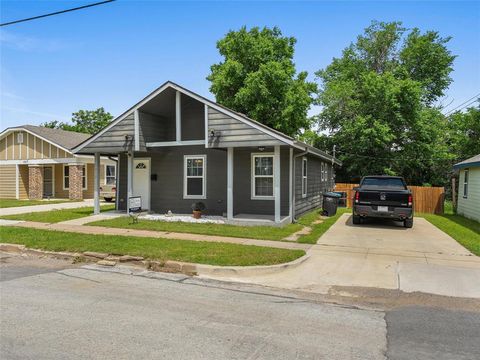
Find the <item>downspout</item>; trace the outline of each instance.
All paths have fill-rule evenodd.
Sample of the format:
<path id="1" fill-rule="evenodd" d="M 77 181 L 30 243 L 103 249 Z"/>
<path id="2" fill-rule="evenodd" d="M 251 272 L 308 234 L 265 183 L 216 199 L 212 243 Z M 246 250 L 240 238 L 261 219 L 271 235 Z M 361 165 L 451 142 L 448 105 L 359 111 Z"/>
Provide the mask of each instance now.
<path id="1" fill-rule="evenodd" d="M 292 185 L 293 189 L 292 194 L 292 223 L 294 223 L 297 221 L 296 216 L 295 206 L 296 198 L 295 186 L 296 172 L 296 158 L 307 155 L 309 151 L 305 150 L 304 152 L 297 154 L 293 156 L 293 172 Z"/>

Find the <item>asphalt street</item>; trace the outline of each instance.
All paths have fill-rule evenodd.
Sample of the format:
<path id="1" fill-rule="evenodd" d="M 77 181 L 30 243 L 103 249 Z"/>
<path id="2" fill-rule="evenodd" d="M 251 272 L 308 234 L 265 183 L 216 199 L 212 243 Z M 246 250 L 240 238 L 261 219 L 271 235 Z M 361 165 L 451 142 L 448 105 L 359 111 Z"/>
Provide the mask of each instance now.
<path id="1" fill-rule="evenodd" d="M 473 311 L 455 310 L 421 306 L 405 306 L 387 310 L 323 303 L 285 292 L 239 284 L 222 285 L 218 282 L 170 274 L 152 273 L 136 276 L 85 269 L 58 260 L 25 258 L 8 255 L 1 257 L 1 293 L 0 354 L 2 359 L 129 359 L 134 358 L 205 359 L 480 359 L 480 346 L 475 335 L 480 333 L 480 313 Z"/>

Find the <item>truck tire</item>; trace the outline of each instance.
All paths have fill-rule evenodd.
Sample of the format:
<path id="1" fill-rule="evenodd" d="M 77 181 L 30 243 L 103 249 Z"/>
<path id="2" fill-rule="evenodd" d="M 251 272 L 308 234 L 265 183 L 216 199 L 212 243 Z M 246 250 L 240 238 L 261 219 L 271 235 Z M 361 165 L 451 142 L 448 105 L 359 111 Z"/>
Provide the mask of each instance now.
<path id="1" fill-rule="evenodd" d="M 361 223 L 361 217 L 358 215 L 353 215 L 353 220 L 352 218 L 353 224 L 357 225 Z"/>
<path id="2" fill-rule="evenodd" d="M 409 219 L 405 219 L 404 222 L 404 227 L 407 228 L 412 228 L 413 226 L 413 218 Z"/>
<path id="3" fill-rule="evenodd" d="M 112 200 L 113 199 L 109 197 L 105 197 L 104 200 L 107 202 L 111 202 Z"/>

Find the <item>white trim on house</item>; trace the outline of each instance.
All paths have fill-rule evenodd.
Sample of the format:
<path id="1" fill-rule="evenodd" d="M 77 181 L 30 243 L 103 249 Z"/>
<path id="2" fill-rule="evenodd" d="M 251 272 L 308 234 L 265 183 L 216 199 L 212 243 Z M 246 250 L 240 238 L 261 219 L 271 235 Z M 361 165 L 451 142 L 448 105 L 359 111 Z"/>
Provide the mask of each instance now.
<path id="1" fill-rule="evenodd" d="M 227 150 L 227 220 L 233 220 L 233 215 L 234 213 L 233 208 L 233 188 L 234 166 L 234 148 L 230 146 Z"/>
<path id="2" fill-rule="evenodd" d="M 36 165 L 49 164 L 54 164 L 71 163 L 75 162 L 83 164 L 90 164 L 94 162 L 92 156 L 75 155 L 74 157 L 68 158 L 57 158 L 47 159 L 49 158 L 41 159 L 30 159 L 4 160 L 0 160 L 0 165 L 13 165 L 17 164 L 21 165 L 38 164 Z M 101 157 L 101 160 L 108 163 L 115 163 L 107 157 Z"/>
<path id="3" fill-rule="evenodd" d="M 206 104 L 204 104 L 204 123 L 205 143 L 205 148 L 206 148 L 210 147 L 208 145 L 209 134 L 208 129 L 208 105 Z"/>
<path id="4" fill-rule="evenodd" d="M 293 173 L 294 175 L 293 166 L 293 148 L 290 148 L 289 151 L 289 217 L 291 220 L 293 213 Z"/>
<path id="5" fill-rule="evenodd" d="M 137 108 L 134 112 L 134 143 L 135 151 L 139 151 L 140 149 L 140 140 L 139 133 L 140 135 L 139 122 L 139 111 Z"/>
<path id="6" fill-rule="evenodd" d="M 181 146 L 202 145 L 206 143 L 204 140 L 186 140 L 184 141 L 175 141 L 155 142 L 150 142 L 146 143 L 146 147 L 160 147 Z"/>
<path id="7" fill-rule="evenodd" d="M 274 197 L 275 195 L 274 211 L 275 223 L 281 223 L 281 191 L 280 186 L 281 176 L 280 172 L 281 168 L 280 157 L 280 145 L 275 145 L 274 148 L 274 166 L 273 170 L 274 176 Z"/>
<path id="8" fill-rule="evenodd" d="M 16 168 L 15 176 L 16 190 L 16 199 L 19 199 L 19 166 L 17 163 Z"/>
<path id="9" fill-rule="evenodd" d="M 181 122 L 182 118 L 181 113 L 181 92 L 177 90 L 175 96 L 175 112 L 176 132 L 176 139 L 177 143 L 182 141 L 182 134 L 181 130 L 182 126 Z"/>
<path id="10" fill-rule="evenodd" d="M 113 166 L 115 170 L 114 171 L 115 184 L 116 184 L 116 174 L 117 168 L 116 170 L 117 165 L 115 164 L 104 164 L 104 185 L 108 185 L 107 180 L 107 166 Z M 110 177 L 112 177 L 111 175 Z"/>
<path id="11" fill-rule="evenodd" d="M 27 153 L 26 156 L 27 154 L 26 158 L 28 159 L 30 158 L 29 154 L 30 150 L 29 152 L 30 149 L 29 144 L 29 137 L 30 137 L 28 133 L 27 135 L 27 139 L 26 144 L 27 150 L 26 148 Z M 57 151 L 57 158 L 58 156 L 58 149 Z"/>
<path id="12" fill-rule="evenodd" d="M 308 185 L 308 161 L 306 157 L 302 157 L 302 170 L 301 168 L 302 174 L 302 198 L 306 198 L 307 197 Z"/>
<path id="13" fill-rule="evenodd" d="M 83 167 L 85 170 L 85 175 L 82 174 L 82 190 L 87 190 L 88 188 L 88 168 L 86 163 L 80 164 L 74 163 L 76 164 L 71 163 L 69 164 L 63 164 L 62 173 L 62 187 L 64 191 L 69 190 L 69 187 L 65 187 L 65 177 L 66 179 L 65 172 L 65 168 L 68 167 L 70 166 L 68 165 L 83 165 Z M 83 178 L 85 178 L 85 187 L 83 187 Z M 70 177 L 70 173 L 69 176 L 67 177 Z"/>
<path id="14" fill-rule="evenodd" d="M 251 153 L 251 200 L 275 200 L 275 162 L 274 158 L 275 158 L 274 152 L 263 152 L 259 153 Z M 255 175 L 255 157 L 267 157 L 272 158 L 272 175 Z M 272 178 L 272 196 L 266 196 L 256 195 L 255 190 L 256 178 Z"/>
<path id="15" fill-rule="evenodd" d="M 467 199 L 468 197 L 468 192 L 469 174 L 469 168 L 465 168 L 464 171 L 464 175 L 463 180 L 464 178 L 463 187 L 463 198 Z"/>
<path id="16" fill-rule="evenodd" d="M 13 132 L 23 131 L 27 133 L 31 134 L 35 137 L 37 137 L 43 141 L 47 141 L 46 142 L 55 146 L 67 152 L 68 153 L 73 154 L 72 150 L 70 150 L 39 135 L 27 129 L 22 127 L 17 127 L 19 128 L 9 128 L 5 129 L 1 134 L 0 132 L 0 139 L 4 136 L 8 136 L 11 131 L 13 137 Z M 42 144 L 42 154 L 43 152 L 43 142 Z"/>
<path id="17" fill-rule="evenodd" d="M 201 155 L 184 155 L 184 169 L 183 180 L 184 184 L 183 189 L 183 199 L 207 199 L 207 189 L 206 185 L 207 181 L 207 157 L 206 153 Z M 187 175 L 187 161 L 190 159 L 200 159 L 200 157 L 203 161 L 203 165 L 202 176 Z M 188 178 L 202 178 L 202 195 L 187 195 L 187 184 Z"/>

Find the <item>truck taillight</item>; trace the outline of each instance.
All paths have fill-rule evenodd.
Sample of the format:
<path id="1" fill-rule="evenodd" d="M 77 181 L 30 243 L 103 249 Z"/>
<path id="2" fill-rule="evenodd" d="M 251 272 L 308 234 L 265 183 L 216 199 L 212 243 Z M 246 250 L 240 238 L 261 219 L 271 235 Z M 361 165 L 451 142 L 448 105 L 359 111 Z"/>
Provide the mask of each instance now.
<path id="1" fill-rule="evenodd" d="M 359 198 L 360 194 L 357 190 L 357 192 L 355 192 L 355 202 L 358 203 L 359 202 Z"/>
<path id="2" fill-rule="evenodd" d="M 115 192 L 116 191 L 116 187 L 112 187 L 112 191 Z"/>
<path id="3" fill-rule="evenodd" d="M 409 195 L 408 198 L 408 206 L 412 206 L 413 200 L 413 199 L 412 195 Z"/>

